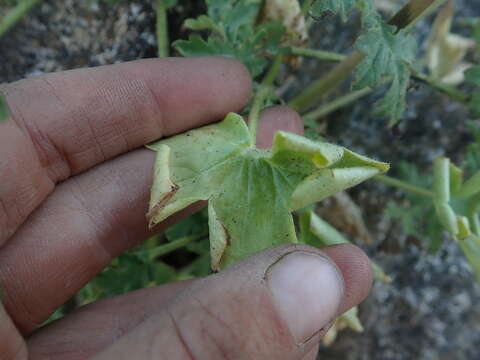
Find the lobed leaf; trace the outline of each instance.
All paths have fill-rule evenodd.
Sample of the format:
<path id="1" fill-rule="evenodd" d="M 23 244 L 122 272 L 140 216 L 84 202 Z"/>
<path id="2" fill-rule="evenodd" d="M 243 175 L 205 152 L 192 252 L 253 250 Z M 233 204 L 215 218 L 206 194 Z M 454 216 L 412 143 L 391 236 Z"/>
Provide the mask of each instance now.
<path id="1" fill-rule="evenodd" d="M 268 63 L 266 59 L 267 55 L 278 55 L 282 50 L 281 42 L 286 29 L 279 23 L 256 24 L 257 19 L 261 4 L 261 0 L 207 0 L 208 14 L 199 16 L 195 19 L 186 19 L 185 27 L 197 31 L 210 31 L 205 40 L 200 35 L 193 35 L 187 40 L 179 40 L 173 43 L 180 55 L 189 57 L 202 56 L 224 56 L 239 59 L 249 70 L 253 77 L 262 73 Z"/>
<path id="2" fill-rule="evenodd" d="M 344 22 L 346 22 L 351 13 L 359 1 L 360 0 L 316 0 L 312 5 L 309 13 L 313 16 L 319 16 L 326 12 L 331 12 L 339 15 Z"/>
<path id="3" fill-rule="evenodd" d="M 375 87 L 386 79 L 390 79 L 391 83 L 390 87 L 384 99 L 379 105 L 379 110 L 381 114 L 389 117 L 391 125 L 396 123 L 406 109 L 406 93 L 410 76 L 410 67 L 415 57 L 416 45 L 414 38 L 403 31 L 399 31 L 393 26 L 388 25 L 379 20 L 365 30 L 364 34 L 360 36 L 356 43 L 356 48 L 366 56 L 355 72 L 355 80 L 354 87 L 358 89 L 366 87 Z"/>
<path id="4" fill-rule="evenodd" d="M 154 180 L 148 217 L 151 227 L 178 211 L 200 200 L 208 200 L 212 269 L 218 270 L 261 250 L 281 244 L 297 241 L 291 212 L 303 204 L 307 205 L 337 191 L 343 190 L 387 169 L 388 165 L 353 153 L 336 145 L 314 142 L 294 134 L 279 132 L 275 135 L 274 144 L 271 151 L 257 149 L 243 120 L 239 115 L 229 114 L 224 121 L 217 124 L 203 127 L 150 145 L 151 150 L 157 151 Z"/>

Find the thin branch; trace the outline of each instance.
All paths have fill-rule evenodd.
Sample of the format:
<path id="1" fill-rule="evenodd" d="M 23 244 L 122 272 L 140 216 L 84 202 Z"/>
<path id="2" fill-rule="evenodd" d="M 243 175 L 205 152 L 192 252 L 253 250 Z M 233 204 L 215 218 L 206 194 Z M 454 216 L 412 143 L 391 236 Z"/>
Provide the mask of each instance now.
<path id="1" fill-rule="evenodd" d="M 156 13 L 156 31 L 158 51 L 158 57 L 162 58 L 163 57 L 169 57 L 169 48 L 168 25 L 166 0 L 156 0 L 156 5 L 155 9 Z"/>
<path id="2" fill-rule="evenodd" d="M 262 82 L 254 98 L 251 109 L 249 115 L 249 127 L 252 138 L 255 143 L 256 138 L 258 122 L 261 110 L 262 110 L 265 100 L 268 95 L 272 85 L 277 76 L 281 66 L 283 62 L 283 56 L 279 55 L 275 60 Z"/>
<path id="3" fill-rule="evenodd" d="M 459 90 L 454 87 L 447 85 L 435 80 L 428 76 L 424 74 L 414 71 L 412 72 L 412 77 L 417 80 L 423 82 L 440 92 L 446 95 L 452 99 L 459 102 L 463 104 L 467 104 L 468 102 L 469 96 L 463 92 Z"/>
<path id="4" fill-rule="evenodd" d="M 316 59 L 324 61 L 343 61 L 348 56 L 333 52 L 319 50 L 307 48 L 297 47 L 290 47 L 290 54 L 300 56 L 316 58 Z"/>
<path id="5" fill-rule="evenodd" d="M 350 75 L 362 61 L 364 59 L 365 55 L 355 50 L 351 55 L 347 57 L 331 71 L 325 76 L 317 80 L 304 91 L 290 102 L 289 105 L 300 112 L 306 111 L 308 109 L 320 99 L 329 93 L 350 76 Z"/>
<path id="6" fill-rule="evenodd" d="M 414 26 L 421 20 L 436 10 L 448 0 L 412 0 L 404 6 L 389 22 L 390 25 L 393 25 L 400 29 L 408 31 Z"/>
<path id="7" fill-rule="evenodd" d="M 344 107 L 349 105 L 359 99 L 371 93 L 374 89 L 367 87 L 362 89 L 358 90 L 337 98 L 333 101 L 322 105 L 316 109 L 310 112 L 303 116 L 304 121 L 316 121 L 329 114 Z"/>
<path id="8" fill-rule="evenodd" d="M 26 15 L 34 6 L 38 4 L 42 0 L 24 0 L 19 2 L 17 6 L 11 10 L 4 16 L 0 20 L 0 38 L 4 35 Z"/>
<path id="9" fill-rule="evenodd" d="M 416 186 L 400 180 L 384 175 L 375 175 L 374 179 L 385 184 L 389 185 L 414 194 L 426 197 L 433 198 L 434 194 L 430 191 L 426 189 L 422 188 Z"/>

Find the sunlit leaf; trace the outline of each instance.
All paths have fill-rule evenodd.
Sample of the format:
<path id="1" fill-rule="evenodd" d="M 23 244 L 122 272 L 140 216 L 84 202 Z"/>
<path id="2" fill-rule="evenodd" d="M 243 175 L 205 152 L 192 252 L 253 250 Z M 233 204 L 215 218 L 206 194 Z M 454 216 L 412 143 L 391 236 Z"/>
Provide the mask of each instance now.
<path id="1" fill-rule="evenodd" d="M 297 241 L 291 211 L 320 200 L 336 192 L 355 185 L 364 180 L 388 169 L 388 165 L 356 154 L 342 147 L 326 143 L 317 143 L 297 135 L 277 131 L 271 151 L 257 149 L 242 118 L 235 114 L 230 114 L 223 122 L 198 129 L 153 144 L 149 147 L 157 152 L 154 182 L 148 216 L 152 226 L 180 210 L 200 200 L 208 200 L 212 269 L 219 270 L 256 252 L 276 245 Z"/>

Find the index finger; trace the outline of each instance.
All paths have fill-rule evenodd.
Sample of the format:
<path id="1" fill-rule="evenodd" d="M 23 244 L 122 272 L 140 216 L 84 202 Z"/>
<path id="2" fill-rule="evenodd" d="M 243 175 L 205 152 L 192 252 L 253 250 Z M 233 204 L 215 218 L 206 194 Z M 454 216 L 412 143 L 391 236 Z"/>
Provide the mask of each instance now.
<path id="1" fill-rule="evenodd" d="M 250 80 L 247 70 L 237 61 L 224 58 L 172 58 L 140 61 L 96 68 L 70 71 L 52 74 L 5 85 L 0 89 L 5 95 L 11 111 L 11 121 L 0 125 L 0 185 L 0 245 L 10 236 L 25 219 L 53 189 L 55 184 L 107 160 L 157 139 L 166 136 L 221 119 L 227 112 L 240 110 L 247 101 L 250 93 Z"/>

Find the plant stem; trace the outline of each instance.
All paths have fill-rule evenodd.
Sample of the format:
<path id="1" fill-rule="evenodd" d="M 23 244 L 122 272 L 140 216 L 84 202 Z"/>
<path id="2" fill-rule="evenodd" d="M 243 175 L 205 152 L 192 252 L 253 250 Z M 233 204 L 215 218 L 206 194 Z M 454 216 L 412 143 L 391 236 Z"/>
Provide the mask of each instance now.
<path id="1" fill-rule="evenodd" d="M 201 232 L 201 233 L 193 235 L 182 237 L 178 239 L 168 243 L 159 246 L 150 250 L 147 250 L 148 256 L 150 260 L 154 260 L 158 257 L 165 255 L 183 247 L 192 242 L 199 240 L 208 234 L 206 232 Z"/>
<path id="2" fill-rule="evenodd" d="M 169 57 L 169 47 L 168 26 L 166 0 L 156 0 L 156 8 L 155 6 L 156 14 L 156 31 L 158 51 L 158 57 L 162 58 L 163 57 Z"/>
<path id="3" fill-rule="evenodd" d="M 298 96 L 292 100 L 289 104 L 291 107 L 300 112 L 306 111 L 308 109 L 320 99 L 326 95 L 339 85 L 342 82 L 348 78 L 365 56 L 365 55 L 355 50 L 352 54 L 347 57 L 331 71 L 325 76 L 317 80 Z"/>
<path id="4" fill-rule="evenodd" d="M 480 236 L 480 224 L 479 217 L 477 213 L 472 213 L 469 217 L 468 216 L 471 227 L 471 231 L 477 236 Z"/>
<path id="5" fill-rule="evenodd" d="M 367 95 L 373 91 L 373 88 L 367 87 L 353 92 L 337 98 L 333 101 L 329 103 L 322 105 L 316 109 L 310 112 L 303 116 L 304 121 L 316 121 L 325 116 L 339 109 L 344 107 L 361 98 Z"/>
<path id="6" fill-rule="evenodd" d="M 448 203 L 450 200 L 450 160 L 444 157 L 440 157 L 434 160 L 433 170 L 434 174 L 433 179 L 433 185 L 434 193 L 436 201 Z"/>
<path id="7" fill-rule="evenodd" d="M 389 22 L 390 25 L 393 25 L 400 29 L 408 31 L 414 26 L 421 20 L 433 12 L 447 0 L 412 0 L 404 6 Z"/>
<path id="8" fill-rule="evenodd" d="M 283 55 L 278 55 L 263 80 L 253 100 L 252 106 L 249 115 L 249 127 L 253 143 L 255 143 L 256 139 L 258 122 L 260 114 L 264 104 L 265 99 L 269 92 L 273 83 L 277 76 L 283 62 Z"/>
<path id="9" fill-rule="evenodd" d="M 433 88 L 446 95 L 450 97 L 450 98 L 463 104 L 466 104 L 468 101 L 468 95 L 461 91 L 451 86 L 447 85 L 435 80 L 428 76 L 424 74 L 420 73 L 416 71 L 412 71 L 412 77 L 418 80 L 427 84 Z"/>
<path id="10" fill-rule="evenodd" d="M 0 24 L 0 38 L 6 33 L 17 23 L 25 16 L 27 12 L 31 10 L 34 6 L 40 2 L 40 0 L 24 0 L 20 2 L 19 1 L 18 5 L 9 12 L 4 16 L 2 18 Z"/>
<path id="11" fill-rule="evenodd" d="M 315 58 L 319 60 L 330 61 L 343 61 L 348 56 L 333 52 L 319 50 L 307 48 L 299 47 L 290 47 L 290 54 L 295 55 Z"/>
<path id="12" fill-rule="evenodd" d="M 431 198 L 434 196 L 433 192 L 426 189 L 422 188 L 416 186 L 400 180 L 384 175 L 375 175 L 374 179 L 385 184 L 396 187 L 402 190 L 418 195 Z"/>

